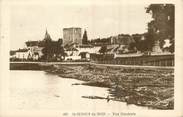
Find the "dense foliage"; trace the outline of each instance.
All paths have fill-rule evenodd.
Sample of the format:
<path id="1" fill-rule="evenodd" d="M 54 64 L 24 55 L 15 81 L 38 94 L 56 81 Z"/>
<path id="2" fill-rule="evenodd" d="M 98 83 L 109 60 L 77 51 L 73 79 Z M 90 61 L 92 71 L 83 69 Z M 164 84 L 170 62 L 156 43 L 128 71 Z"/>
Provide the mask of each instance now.
<path id="1" fill-rule="evenodd" d="M 45 42 L 44 47 L 42 51 L 44 55 L 43 54 L 43 59 L 48 60 L 59 60 L 57 59 L 62 60 L 62 57 L 65 57 L 65 54 L 64 49 L 62 45 L 63 42 L 62 39 L 60 39 L 57 41 L 53 41 L 49 39 L 44 40 Z"/>
<path id="2" fill-rule="evenodd" d="M 174 20 L 175 9 L 173 4 L 151 4 L 146 8 L 146 12 L 151 14 L 153 19 L 152 21 L 148 23 L 148 35 L 147 39 L 152 40 L 159 40 L 160 42 L 160 47 L 162 48 L 164 44 L 164 40 L 168 39 L 169 41 L 170 39 L 171 46 L 169 47 L 169 51 L 174 52 L 174 33 L 175 27 L 174 29 L 174 24 L 175 18 Z M 153 45 L 152 41 L 149 46 L 151 46 Z"/>

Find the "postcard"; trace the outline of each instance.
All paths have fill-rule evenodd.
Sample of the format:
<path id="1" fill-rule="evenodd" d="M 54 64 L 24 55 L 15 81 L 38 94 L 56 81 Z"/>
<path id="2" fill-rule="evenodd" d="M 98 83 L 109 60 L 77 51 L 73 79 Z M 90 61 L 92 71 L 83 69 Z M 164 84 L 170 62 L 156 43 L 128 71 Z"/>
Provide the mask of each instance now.
<path id="1" fill-rule="evenodd" d="M 169 1 L 153 1 L 143 0 L 139 1 L 131 0 L 127 1 L 123 0 L 47 0 L 32 0 L 28 1 L 24 0 L 1 0 L 0 3 L 0 38 L 1 36 L 0 45 L 0 102 L 0 116 L 3 117 L 155 117 L 183 117 L 183 109 L 183 94 L 181 90 L 183 87 L 182 80 L 183 56 L 182 52 L 183 46 L 182 20 L 183 0 Z"/>

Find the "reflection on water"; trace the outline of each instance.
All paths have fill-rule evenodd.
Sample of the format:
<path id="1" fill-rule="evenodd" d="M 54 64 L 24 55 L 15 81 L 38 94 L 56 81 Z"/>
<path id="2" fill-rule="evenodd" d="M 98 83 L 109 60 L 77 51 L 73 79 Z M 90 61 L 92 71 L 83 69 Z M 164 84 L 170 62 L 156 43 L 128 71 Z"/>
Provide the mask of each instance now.
<path id="1" fill-rule="evenodd" d="M 68 110 L 79 110 L 81 109 L 82 111 L 87 110 L 113 110 L 117 111 L 127 109 L 135 109 L 133 110 L 142 109 L 148 109 L 145 107 L 141 107 L 133 105 L 125 105 L 127 104 L 123 102 L 111 101 L 107 102 L 107 100 L 105 99 L 95 99 L 81 98 L 84 96 L 89 96 L 106 97 L 109 95 L 108 92 L 108 88 L 94 87 L 83 85 L 73 85 L 71 84 L 78 83 L 82 83 L 83 81 L 72 79 L 61 78 L 56 75 L 48 74 L 43 71 L 11 71 L 10 74 L 10 101 L 11 107 L 9 108 L 16 109 L 47 109 Z"/>

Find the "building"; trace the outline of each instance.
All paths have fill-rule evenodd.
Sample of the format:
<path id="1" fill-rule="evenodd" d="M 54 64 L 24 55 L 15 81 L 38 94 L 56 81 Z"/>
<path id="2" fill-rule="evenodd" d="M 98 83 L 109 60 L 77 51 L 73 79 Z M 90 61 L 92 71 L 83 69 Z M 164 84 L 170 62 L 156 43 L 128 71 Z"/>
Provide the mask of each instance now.
<path id="1" fill-rule="evenodd" d="M 81 28 L 77 27 L 72 27 L 70 28 L 64 28 L 63 31 L 63 44 L 65 45 L 69 44 L 76 43 L 79 45 L 82 44 L 82 36 L 81 38 L 82 34 Z"/>
<path id="2" fill-rule="evenodd" d="M 45 41 L 51 41 L 52 40 L 50 35 L 49 34 L 47 30 L 46 29 L 45 35 L 43 41 L 29 41 L 25 42 L 27 47 L 27 49 L 29 49 L 32 54 L 31 57 L 33 60 L 37 60 L 41 58 L 43 55 L 42 51 L 44 47 L 45 43 Z"/>
<path id="3" fill-rule="evenodd" d="M 44 47 L 40 46 L 42 42 L 40 41 L 27 41 L 26 43 L 27 49 L 29 49 L 32 54 L 31 53 L 31 57 L 33 60 L 37 60 L 43 56 L 42 50 L 43 48 Z"/>
<path id="4" fill-rule="evenodd" d="M 68 47 L 64 49 L 66 49 L 65 53 L 66 51 L 67 55 L 65 58 L 65 60 L 90 60 L 90 54 L 95 53 L 97 53 L 98 54 L 101 47 L 100 46 L 96 46 L 88 45 L 89 44 L 76 46 L 74 44 L 70 44 L 70 46 L 66 46 Z"/>
<path id="5" fill-rule="evenodd" d="M 81 58 L 79 55 L 79 50 L 75 48 L 70 48 L 66 50 L 67 57 L 66 55 L 65 60 L 80 60 Z"/>
<path id="6" fill-rule="evenodd" d="M 32 55 L 31 51 L 29 50 L 31 49 L 20 49 L 18 50 L 17 50 L 15 54 L 15 58 L 21 60 L 26 60 L 31 59 Z"/>
<path id="7" fill-rule="evenodd" d="M 16 58 L 16 50 L 11 50 L 10 53 L 10 61 L 17 59 Z"/>

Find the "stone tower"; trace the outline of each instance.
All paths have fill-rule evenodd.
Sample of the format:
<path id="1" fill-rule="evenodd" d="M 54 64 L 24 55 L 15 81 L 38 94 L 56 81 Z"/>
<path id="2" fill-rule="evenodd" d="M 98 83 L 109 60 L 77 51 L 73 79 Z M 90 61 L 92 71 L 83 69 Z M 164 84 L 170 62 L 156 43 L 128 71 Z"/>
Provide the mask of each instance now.
<path id="1" fill-rule="evenodd" d="M 64 45 L 68 44 L 72 44 L 73 43 L 81 45 L 82 43 L 82 39 L 81 35 L 82 37 L 81 28 L 77 27 L 72 27 L 70 28 L 64 28 L 63 31 L 63 43 Z"/>

